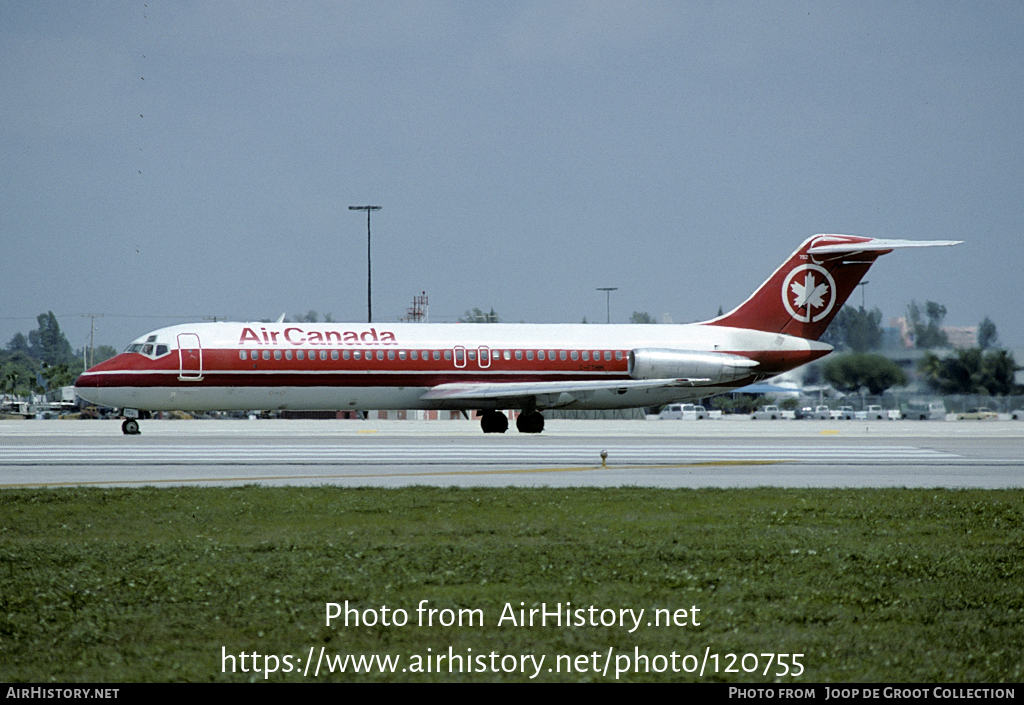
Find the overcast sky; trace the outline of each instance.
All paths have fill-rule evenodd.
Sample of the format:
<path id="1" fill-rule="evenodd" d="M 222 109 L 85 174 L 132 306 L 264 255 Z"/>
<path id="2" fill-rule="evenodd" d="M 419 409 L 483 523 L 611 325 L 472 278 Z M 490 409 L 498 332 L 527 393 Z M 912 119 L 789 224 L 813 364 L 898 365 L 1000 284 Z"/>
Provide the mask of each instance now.
<path id="1" fill-rule="evenodd" d="M 372 203 L 374 320 L 395 321 L 422 290 L 429 296 L 431 321 L 451 321 L 470 308 L 494 309 L 509 322 L 604 322 L 607 286 L 613 322 L 625 322 L 634 310 L 682 322 L 706 319 L 744 300 L 805 238 L 816 233 L 847 233 L 889 238 L 965 240 L 960 247 L 902 251 L 886 256 L 867 274 L 866 303 L 889 317 L 903 315 L 910 300 L 944 303 L 949 325 L 973 325 L 991 316 L 1005 345 L 1024 347 L 1022 285 L 1024 186 L 1024 6 L 1019 2 L 419 2 L 58 2 L 6 0 L 0 4 L 0 347 L 51 309 L 75 349 L 88 342 L 90 312 L 98 315 L 96 341 L 120 348 L 147 330 L 206 317 L 255 320 L 315 310 L 339 320 L 366 320 L 366 218 L 347 207 Z"/>

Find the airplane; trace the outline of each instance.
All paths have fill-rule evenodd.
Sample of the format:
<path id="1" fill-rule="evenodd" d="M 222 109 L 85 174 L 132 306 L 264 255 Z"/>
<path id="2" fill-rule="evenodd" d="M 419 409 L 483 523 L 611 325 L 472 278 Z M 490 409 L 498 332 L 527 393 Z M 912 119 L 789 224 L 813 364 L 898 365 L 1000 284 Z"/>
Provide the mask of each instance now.
<path id="1" fill-rule="evenodd" d="M 541 433 L 546 409 L 590 410 L 647 407 L 698 400 L 769 378 L 823 357 L 834 348 L 818 340 L 875 260 L 895 249 L 955 245 L 960 241 L 911 241 L 821 233 L 807 239 L 748 299 L 730 312 L 704 322 L 678 325 L 610 324 L 551 324 L 297 323 L 202 322 L 161 328 L 136 339 L 120 354 L 87 370 L 75 381 L 78 395 L 93 404 L 124 409 L 123 433 L 137 435 L 141 412 L 161 411 L 433 409 L 479 412 L 484 433 L 504 433 L 508 427 L 507 410 L 518 410 L 517 429 L 523 433 Z"/>

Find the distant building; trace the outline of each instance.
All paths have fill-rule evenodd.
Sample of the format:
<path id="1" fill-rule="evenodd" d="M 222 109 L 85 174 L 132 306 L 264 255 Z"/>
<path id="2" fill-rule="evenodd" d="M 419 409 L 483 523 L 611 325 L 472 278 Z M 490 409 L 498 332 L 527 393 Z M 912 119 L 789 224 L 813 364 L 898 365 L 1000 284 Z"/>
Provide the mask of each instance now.
<path id="1" fill-rule="evenodd" d="M 978 326 L 941 326 L 940 328 L 946 335 L 951 347 L 958 349 L 963 349 L 977 347 Z M 898 331 L 902 346 L 909 349 L 915 347 L 914 331 L 905 317 L 897 317 L 890 320 L 892 327 Z"/>

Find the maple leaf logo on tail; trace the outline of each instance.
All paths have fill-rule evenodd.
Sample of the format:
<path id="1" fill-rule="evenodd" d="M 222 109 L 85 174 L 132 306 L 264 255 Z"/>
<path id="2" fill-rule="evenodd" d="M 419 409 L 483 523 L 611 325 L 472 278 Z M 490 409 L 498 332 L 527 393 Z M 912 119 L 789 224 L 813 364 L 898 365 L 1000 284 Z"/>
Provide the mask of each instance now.
<path id="1" fill-rule="evenodd" d="M 792 293 L 796 296 L 795 306 L 799 308 L 811 307 L 820 308 L 825 305 L 823 297 L 829 290 L 828 284 L 822 283 L 815 286 L 815 279 L 812 273 L 808 272 L 802 285 L 794 280 L 791 284 Z"/>
<path id="2" fill-rule="evenodd" d="M 784 281 L 782 289 L 782 298 L 787 311 L 794 319 L 806 323 L 813 323 L 821 320 L 830 313 L 835 303 L 835 283 L 830 273 L 822 267 L 812 264 L 805 264 L 793 269 Z"/>

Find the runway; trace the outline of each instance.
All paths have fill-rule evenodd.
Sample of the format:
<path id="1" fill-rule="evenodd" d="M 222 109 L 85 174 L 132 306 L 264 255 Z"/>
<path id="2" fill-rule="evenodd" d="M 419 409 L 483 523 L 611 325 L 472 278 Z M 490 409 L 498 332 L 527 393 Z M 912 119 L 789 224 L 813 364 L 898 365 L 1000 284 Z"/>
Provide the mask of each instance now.
<path id="1" fill-rule="evenodd" d="M 543 435 L 483 435 L 476 423 L 460 421 L 144 421 L 141 436 L 122 436 L 119 421 L 0 421 L 0 488 L 74 486 L 261 485 L 432 486 L 504 486 L 811 487 L 959 487 L 1004 488 L 1024 486 L 1024 422 L 759 421 L 723 420 L 707 421 L 588 421 L 550 420 Z"/>

